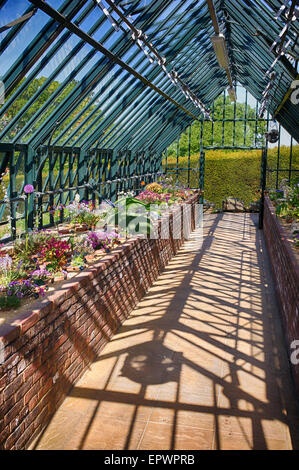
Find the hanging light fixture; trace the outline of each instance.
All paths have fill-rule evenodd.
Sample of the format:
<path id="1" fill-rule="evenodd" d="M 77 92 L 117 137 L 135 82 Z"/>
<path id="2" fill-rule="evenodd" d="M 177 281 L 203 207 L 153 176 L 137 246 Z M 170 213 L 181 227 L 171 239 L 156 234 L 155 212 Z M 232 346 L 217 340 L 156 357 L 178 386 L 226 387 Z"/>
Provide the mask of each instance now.
<path id="1" fill-rule="evenodd" d="M 230 99 L 235 102 L 236 100 L 236 93 L 235 88 L 231 87 L 230 87 L 227 89 Z"/>
<path id="2" fill-rule="evenodd" d="M 229 69 L 229 60 L 226 47 L 224 35 L 220 33 L 212 36 L 211 39 L 217 59 L 220 67 L 225 69 Z"/>
<path id="3" fill-rule="evenodd" d="M 279 139 L 279 128 L 278 130 L 277 124 L 275 120 L 273 120 L 272 128 L 266 133 L 265 134 L 266 140 L 270 143 L 276 143 Z"/>
<path id="4" fill-rule="evenodd" d="M 232 101 L 236 101 L 237 97 L 236 94 L 236 90 L 233 85 L 233 82 L 231 72 L 231 65 L 227 47 L 225 35 L 221 32 L 220 27 L 218 22 L 216 9 L 213 0 L 207 0 L 207 2 L 215 34 L 210 38 L 213 46 L 218 63 L 221 68 L 225 70 L 228 80 L 229 85 L 228 92 L 230 97 Z M 227 13 L 225 16 L 225 22 L 230 20 Z"/>

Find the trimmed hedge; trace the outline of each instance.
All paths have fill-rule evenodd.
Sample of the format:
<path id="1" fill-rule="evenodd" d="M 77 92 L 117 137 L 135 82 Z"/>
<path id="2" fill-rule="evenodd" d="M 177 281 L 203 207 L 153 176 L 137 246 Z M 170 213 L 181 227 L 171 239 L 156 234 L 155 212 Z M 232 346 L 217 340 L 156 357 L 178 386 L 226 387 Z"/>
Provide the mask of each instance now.
<path id="1" fill-rule="evenodd" d="M 205 199 L 216 204 L 216 207 L 221 208 L 223 198 L 230 196 L 235 197 L 244 201 L 246 205 L 259 198 L 261 158 L 261 150 L 240 150 L 236 151 L 214 150 L 206 150 L 205 177 Z M 280 150 L 279 165 L 281 169 L 289 169 L 290 147 L 282 146 Z M 277 148 L 268 149 L 268 167 L 274 169 L 277 167 Z M 299 170 L 299 145 L 293 147 L 292 168 Z M 190 187 L 198 187 L 199 172 L 190 171 Z M 273 188 L 276 184 L 276 171 L 268 175 L 267 182 L 267 188 Z M 188 179 L 188 171 L 179 171 L 179 183 L 187 185 Z M 190 156 L 190 166 L 193 168 L 199 168 L 199 154 Z M 179 157 L 179 168 L 188 168 L 188 156 L 183 157 Z M 175 157 L 168 158 L 167 166 L 168 170 L 176 168 L 177 163 Z M 279 181 L 284 178 L 288 178 L 288 172 L 279 172 Z M 293 171 L 292 178 L 292 182 L 296 179 Z M 172 173 L 175 178 L 176 173 Z"/>

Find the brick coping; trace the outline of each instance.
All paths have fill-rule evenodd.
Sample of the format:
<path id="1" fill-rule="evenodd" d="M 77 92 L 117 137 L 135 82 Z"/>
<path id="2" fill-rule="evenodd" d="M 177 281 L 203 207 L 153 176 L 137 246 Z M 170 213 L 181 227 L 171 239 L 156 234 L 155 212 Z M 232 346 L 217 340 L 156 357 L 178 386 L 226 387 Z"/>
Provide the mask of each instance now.
<path id="1" fill-rule="evenodd" d="M 120 246 L 115 248 L 111 253 L 106 255 L 98 261 L 90 265 L 71 279 L 67 280 L 60 285 L 56 291 L 46 294 L 45 298 L 36 300 L 21 313 L 17 314 L 11 320 L 0 325 L 0 357 L 1 355 L 1 350 L 9 344 L 21 336 L 30 328 L 36 324 L 41 319 L 51 313 L 54 309 L 59 307 L 62 303 L 72 297 L 72 295 L 87 283 L 96 277 L 99 273 L 104 271 L 118 259 L 123 255 L 129 252 L 132 247 L 142 243 L 143 237 L 136 237 L 125 242 Z M 199 193 L 197 192 L 188 199 L 174 207 L 170 207 L 170 214 L 179 209 L 186 204 L 190 204 L 198 198 Z M 153 223 L 159 224 L 161 218 Z"/>
<path id="2" fill-rule="evenodd" d="M 288 235 L 285 229 L 279 220 L 275 212 L 275 209 L 268 195 L 265 198 L 265 203 L 270 213 L 271 213 L 273 222 L 275 226 L 279 233 L 281 242 L 283 246 L 288 257 L 288 260 L 292 266 L 292 268 L 295 272 L 299 281 L 299 264 L 296 257 L 290 242 L 288 239 Z"/>

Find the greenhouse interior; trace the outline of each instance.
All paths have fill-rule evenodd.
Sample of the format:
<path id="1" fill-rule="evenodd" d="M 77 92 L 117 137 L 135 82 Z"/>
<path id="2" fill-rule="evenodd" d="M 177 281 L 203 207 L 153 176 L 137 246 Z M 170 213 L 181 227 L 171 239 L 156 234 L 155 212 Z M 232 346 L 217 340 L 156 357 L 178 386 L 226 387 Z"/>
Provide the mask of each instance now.
<path id="1" fill-rule="evenodd" d="M 69 450 L 126 451 L 125 455 L 140 455 L 128 451 L 185 452 L 185 457 L 204 450 L 299 450 L 299 4 L 293 0 L 0 0 L 0 450 Z"/>

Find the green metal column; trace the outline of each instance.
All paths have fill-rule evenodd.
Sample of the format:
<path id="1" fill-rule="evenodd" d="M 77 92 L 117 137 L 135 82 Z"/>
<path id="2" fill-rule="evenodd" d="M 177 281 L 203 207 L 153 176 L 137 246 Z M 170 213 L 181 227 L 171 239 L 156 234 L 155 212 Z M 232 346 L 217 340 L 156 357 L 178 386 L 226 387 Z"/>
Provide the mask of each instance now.
<path id="1" fill-rule="evenodd" d="M 43 157 L 43 155 L 41 150 L 39 147 L 36 152 L 35 156 L 37 172 L 36 173 L 36 188 L 39 193 L 43 193 L 43 188 L 42 171 L 43 165 L 40 166 L 40 162 L 42 161 Z M 38 196 L 37 201 L 37 208 L 38 226 L 38 230 L 42 229 L 43 225 L 43 198 L 42 196 Z"/>
<path id="2" fill-rule="evenodd" d="M 261 173 L 261 195 L 260 202 L 259 223 L 259 229 L 263 229 L 264 206 L 264 193 L 266 185 L 267 162 L 267 148 L 263 148 L 262 152 Z"/>
<path id="3" fill-rule="evenodd" d="M 25 185 L 29 184 L 34 186 L 35 178 L 35 156 L 34 151 L 31 146 L 28 146 L 27 150 L 25 154 L 24 169 L 24 177 Z M 34 230 L 35 208 L 35 203 L 34 194 L 27 195 L 26 208 L 27 215 L 28 229 Z M 27 205 L 28 202 L 28 207 Z"/>
<path id="4" fill-rule="evenodd" d="M 12 238 L 15 239 L 16 237 L 16 206 L 15 202 L 13 202 L 10 200 L 14 198 L 17 196 L 16 187 L 16 176 L 15 155 L 15 151 L 13 148 L 13 150 L 9 152 L 9 194 L 8 194 L 10 201 L 10 215 L 11 219 L 10 218 L 11 232 Z"/>
<path id="5" fill-rule="evenodd" d="M 290 148 L 289 165 L 289 175 L 288 180 L 289 184 L 291 184 L 292 178 L 291 179 L 292 174 L 292 170 L 291 172 L 292 166 L 293 149 L 293 139 L 291 136 L 290 144 Z"/>
<path id="6" fill-rule="evenodd" d="M 205 169 L 205 153 L 202 149 L 200 152 L 200 166 L 199 185 L 199 189 L 201 190 L 200 203 L 203 204 L 204 200 L 204 187 Z"/>
<path id="7" fill-rule="evenodd" d="M 118 171 L 118 163 L 117 152 L 113 151 L 110 162 L 110 168 L 108 180 L 111 181 L 115 179 Z M 114 203 L 117 198 L 117 182 L 112 182 L 114 183 L 110 183 L 110 200 Z"/>
<path id="8" fill-rule="evenodd" d="M 191 131 L 192 127 L 190 124 L 189 129 L 189 134 L 188 151 L 188 169 L 187 184 L 188 188 L 190 185 L 190 164 L 191 148 Z"/>
<path id="9" fill-rule="evenodd" d="M 165 173 L 167 176 L 168 166 L 168 149 L 166 149 L 165 152 Z"/>
<path id="10" fill-rule="evenodd" d="M 53 148 L 49 148 L 48 158 L 49 160 L 49 191 L 54 191 L 54 172 L 55 160 L 53 154 L 54 149 Z M 52 192 L 49 197 L 50 215 L 50 224 L 54 226 L 54 216 L 53 212 L 54 206 L 54 195 Z"/>
<path id="11" fill-rule="evenodd" d="M 177 140 L 177 149 L 176 166 L 176 184 L 178 184 L 179 176 L 179 151 L 180 135 Z"/>
<path id="12" fill-rule="evenodd" d="M 78 155 L 78 186 L 83 186 L 86 182 L 86 176 L 87 172 L 86 171 L 87 159 L 88 155 L 87 152 L 81 149 L 79 154 Z M 83 188 L 82 187 L 79 191 L 80 199 L 84 199 L 88 200 L 88 190 Z"/>
<path id="13" fill-rule="evenodd" d="M 280 150 L 281 132 L 281 126 L 279 123 L 279 136 L 277 150 L 277 157 L 276 174 L 276 189 L 280 188 L 279 187 L 279 178 L 280 160 Z"/>
<path id="14" fill-rule="evenodd" d="M 145 174 L 150 173 L 151 173 L 151 157 L 149 152 L 148 151 L 144 151 L 144 171 Z M 151 180 L 148 176 L 147 178 L 146 176 L 145 181 L 147 184 L 151 182 Z"/>

